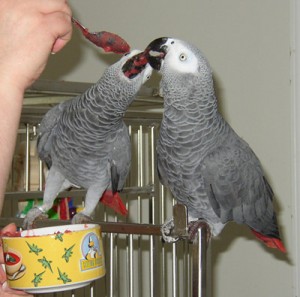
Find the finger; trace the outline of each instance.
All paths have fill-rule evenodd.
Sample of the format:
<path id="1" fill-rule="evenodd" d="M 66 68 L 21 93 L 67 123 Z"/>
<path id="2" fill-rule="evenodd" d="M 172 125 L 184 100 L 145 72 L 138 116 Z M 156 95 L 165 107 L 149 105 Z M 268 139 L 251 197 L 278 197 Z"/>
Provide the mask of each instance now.
<path id="1" fill-rule="evenodd" d="M 7 276 L 6 278 L 6 274 L 3 268 L 2 269 L 2 265 L 0 265 L 0 283 L 1 285 L 6 282 Z"/>
<path id="2" fill-rule="evenodd" d="M 65 46 L 68 41 L 69 40 L 63 40 L 65 39 L 58 38 L 55 42 L 52 48 L 51 53 L 54 54 L 58 52 Z"/>
<path id="3" fill-rule="evenodd" d="M 10 223 L 1 230 L 1 234 L 9 233 L 14 234 L 16 232 L 17 228 L 15 224 L 14 223 Z M 0 249 L 0 264 L 4 263 L 3 251 L 2 244 L 1 242 Z M 1 276 L 1 269 L 0 271 L 0 278 Z"/>
<path id="4" fill-rule="evenodd" d="M 38 1 L 39 8 L 42 13 L 47 14 L 55 12 L 63 12 L 71 16 L 72 14 L 72 13 L 71 9 L 66 0 L 45 0 L 41 1 Z M 34 1 L 34 4 L 37 5 L 37 1 Z"/>
<path id="5" fill-rule="evenodd" d="M 10 223 L 1 230 L 1 234 L 10 233 L 15 233 L 17 229 L 16 225 L 14 224 L 16 223 Z"/>
<path id="6" fill-rule="evenodd" d="M 61 50 L 71 38 L 72 34 L 72 28 L 73 30 L 71 19 L 72 18 L 68 15 L 63 13 L 57 12 L 56 13 L 52 13 L 48 15 L 47 16 L 47 21 L 49 24 L 49 29 L 50 27 L 54 38 L 51 51 L 55 53 Z"/>
<path id="7" fill-rule="evenodd" d="M 16 295 L 20 296 L 33 297 L 33 295 L 29 294 L 24 291 L 12 289 L 8 286 L 7 282 L 5 282 L 2 286 L 1 290 L 0 291 L 0 296 L 2 296 L 1 292 L 3 292 L 7 294 L 8 297 L 9 296 L 16 296 Z M 5 296 L 6 296 L 6 295 L 2 295 Z"/>

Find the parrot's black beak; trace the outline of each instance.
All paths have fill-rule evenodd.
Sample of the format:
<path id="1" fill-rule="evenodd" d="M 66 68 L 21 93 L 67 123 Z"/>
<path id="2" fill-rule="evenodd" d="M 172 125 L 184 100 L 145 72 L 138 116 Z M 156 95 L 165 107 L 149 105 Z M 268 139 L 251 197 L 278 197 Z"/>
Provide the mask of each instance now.
<path id="1" fill-rule="evenodd" d="M 147 47 L 145 51 L 146 52 L 148 53 L 148 61 L 152 68 L 154 68 L 156 70 L 160 70 L 162 62 L 167 52 L 167 46 L 165 45 L 169 38 L 167 37 L 162 37 L 152 41 Z"/>
<path id="2" fill-rule="evenodd" d="M 122 68 L 124 75 L 131 79 L 137 76 L 145 67 L 148 62 L 154 70 L 160 70 L 162 62 L 167 53 L 168 47 L 166 44 L 169 39 L 168 37 L 162 37 L 152 41 L 147 47 L 144 52 L 142 52 L 132 57 L 126 61 Z"/>

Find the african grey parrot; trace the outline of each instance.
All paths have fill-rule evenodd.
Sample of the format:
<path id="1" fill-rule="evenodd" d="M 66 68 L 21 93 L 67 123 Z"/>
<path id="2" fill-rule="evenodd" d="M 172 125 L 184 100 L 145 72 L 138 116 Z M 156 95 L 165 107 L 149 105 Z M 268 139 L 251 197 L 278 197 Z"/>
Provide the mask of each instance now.
<path id="1" fill-rule="evenodd" d="M 228 221 L 247 224 L 256 236 L 268 246 L 286 252 L 279 234 L 276 216 L 273 206 L 273 192 L 265 176 L 259 160 L 246 142 L 240 138 L 224 119 L 218 111 L 211 69 L 208 62 L 199 49 L 189 43 L 176 39 L 164 37 L 157 39 L 150 43 L 144 53 L 152 67 L 160 72 L 162 77 L 160 85 L 164 101 L 164 110 L 157 147 L 158 172 L 162 183 L 169 188 L 177 201 L 187 206 L 189 215 L 189 221 L 201 219 L 207 222 L 210 227 L 212 235 L 217 236 Z M 171 219 L 163 228 L 165 240 L 171 241 L 169 233 L 173 223 Z"/>
<path id="2" fill-rule="evenodd" d="M 124 56 L 117 62 L 106 69 L 99 81 L 82 94 L 58 105 L 47 112 L 40 125 L 37 145 L 39 156 L 50 167 L 46 181 L 42 206 L 33 208 L 28 213 L 24 220 L 23 228 L 31 228 L 36 218 L 41 217 L 51 208 L 58 193 L 72 186 L 77 186 L 87 189 L 84 210 L 73 217 L 72 223 L 80 223 L 88 221 L 100 198 L 107 189 L 111 189 L 113 193 L 122 189 L 130 167 L 131 157 L 131 150 L 128 129 L 123 120 L 124 113 L 134 99 L 143 83 L 151 76 L 152 69 L 148 63 L 141 66 L 131 65 L 131 70 L 124 74 L 123 67 L 126 61 L 141 52 L 136 50 Z M 110 199 L 114 199 L 112 194 Z"/>

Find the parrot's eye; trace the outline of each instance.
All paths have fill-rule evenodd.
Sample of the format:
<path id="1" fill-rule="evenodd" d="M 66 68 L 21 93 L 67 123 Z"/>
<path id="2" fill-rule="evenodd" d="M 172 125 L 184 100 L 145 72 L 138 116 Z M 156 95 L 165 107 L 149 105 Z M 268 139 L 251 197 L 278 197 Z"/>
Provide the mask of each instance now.
<path id="1" fill-rule="evenodd" d="M 182 53 L 181 53 L 179 57 L 180 61 L 185 61 L 187 58 L 186 54 Z"/>

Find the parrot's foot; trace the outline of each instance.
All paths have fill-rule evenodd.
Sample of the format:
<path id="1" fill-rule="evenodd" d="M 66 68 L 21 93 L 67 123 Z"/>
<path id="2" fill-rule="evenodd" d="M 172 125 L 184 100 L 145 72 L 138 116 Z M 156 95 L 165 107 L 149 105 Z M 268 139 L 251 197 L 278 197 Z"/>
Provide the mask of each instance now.
<path id="1" fill-rule="evenodd" d="M 38 207 L 33 207 L 33 208 L 29 210 L 29 211 L 24 219 L 22 228 L 26 230 L 31 229 L 34 227 L 34 224 L 36 220 L 40 220 L 47 219 L 48 217 L 42 209 Z"/>
<path id="2" fill-rule="evenodd" d="M 196 220 L 198 221 L 193 221 L 189 222 L 188 227 L 188 237 L 191 242 L 194 242 L 197 236 L 197 235 L 199 228 L 206 228 L 207 234 L 207 241 L 208 243 L 211 237 L 211 231 L 209 225 L 203 220 Z"/>
<path id="3" fill-rule="evenodd" d="M 79 213 L 75 215 L 72 219 L 71 223 L 74 224 L 81 224 L 90 223 L 93 219 L 89 216 L 85 215 L 81 213 Z"/>
<path id="4" fill-rule="evenodd" d="M 172 219 L 170 219 L 166 221 L 165 222 L 161 227 L 161 231 L 163 239 L 166 243 L 173 243 L 179 240 L 179 237 L 171 235 L 174 228 L 174 220 Z"/>

